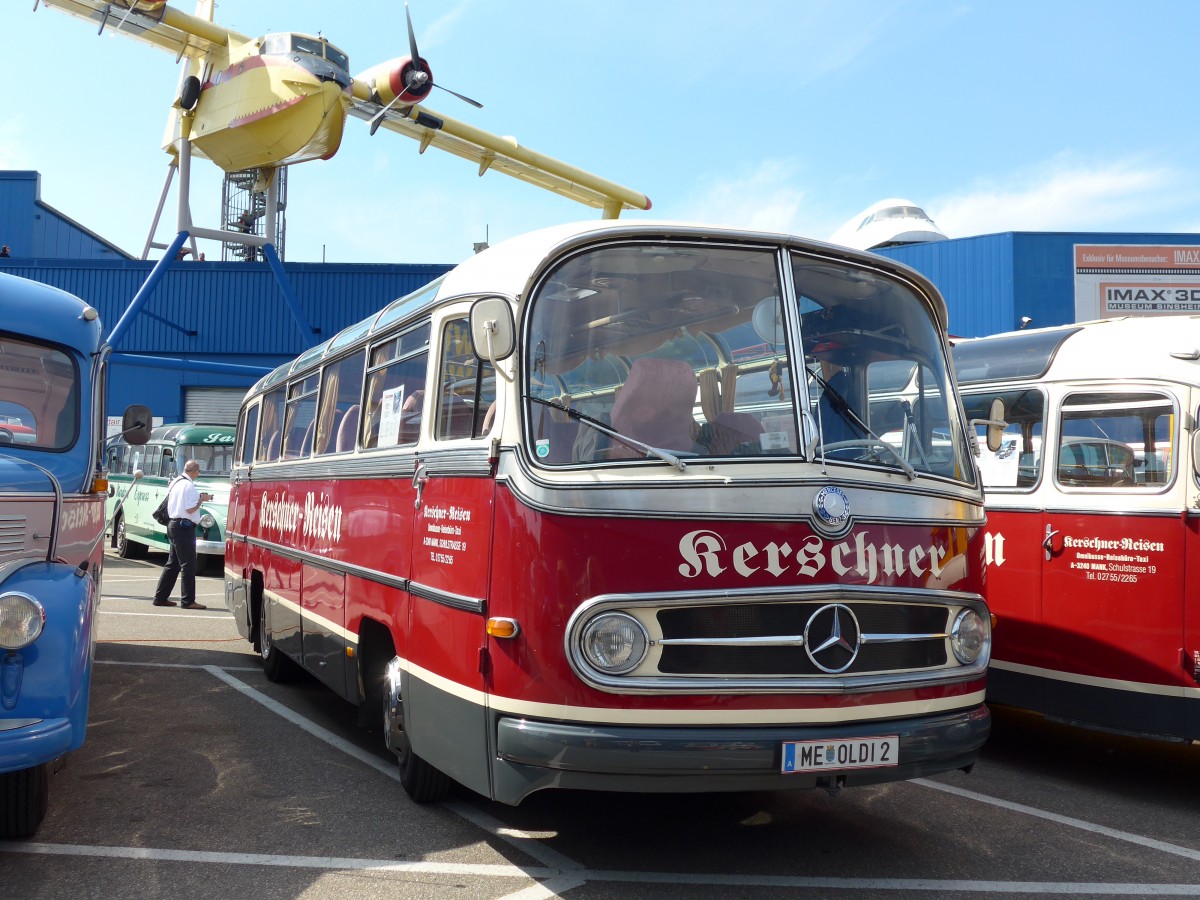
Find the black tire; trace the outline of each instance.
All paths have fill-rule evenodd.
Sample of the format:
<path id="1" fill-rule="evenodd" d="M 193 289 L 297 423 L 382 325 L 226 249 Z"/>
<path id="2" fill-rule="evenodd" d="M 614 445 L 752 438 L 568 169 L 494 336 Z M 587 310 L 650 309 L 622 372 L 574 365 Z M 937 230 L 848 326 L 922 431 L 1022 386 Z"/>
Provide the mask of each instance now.
<path id="1" fill-rule="evenodd" d="M 145 545 L 129 540 L 126 530 L 124 516 L 119 516 L 114 526 L 114 543 L 119 557 L 126 559 L 140 559 L 146 557 L 147 549 Z"/>
<path id="2" fill-rule="evenodd" d="M 0 429 L 0 443 L 14 443 L 13 433 L 7 429 Z"/>
<path id="3" fill-rule="evenodd" d="M 0 775 L 0 838 L 25 838 L 33 835 L 45 817 L 48 807 L 49 768 L 47 763 L 31 768 Z"/>
<path id="4" fill-rule="evenodd" d="M 276 683 L 290 681 L 294 673 L 294 663 L 274 645 L 271 639 L 267 619 L 268 605 L 265 598 L 259 604 L 260 608 L 257 637 L 257 643 L 264 672 L 269 681 Z"/>
<path id="5" fill-rule="evenodd" d="M 385 688 L 377 692 L 382 698 L 382 723 L 386 745 L 390 734 L 392 739 L 389 748 L 396 756 L 401 785 L 413 801 L 420 804 L 428 804 L 440 802 L 446 798 L 452 786 L 452 780 L 413 751 L 403 728 L 403 703 L 400 711 L 398 729 L 393 733 L 388 692 Z M 383 685 L 387 682 L 380 672 L 376 683 Z"/>
<path id="6" fill-rule="evenodd" d="M 181 108 L 185 110 L 192 110 L 196 105 L 200 96 L 201 86 L 199 79 L 194 76 L 188 76 L 183 83 L 179 100 Z"/>

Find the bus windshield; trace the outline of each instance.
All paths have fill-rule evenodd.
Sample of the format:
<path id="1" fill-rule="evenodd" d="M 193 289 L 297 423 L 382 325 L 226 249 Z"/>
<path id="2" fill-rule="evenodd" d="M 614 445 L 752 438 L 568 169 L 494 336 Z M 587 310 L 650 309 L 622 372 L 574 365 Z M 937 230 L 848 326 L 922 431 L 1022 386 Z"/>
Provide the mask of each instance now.
<path id="1" fill-rule="evenodd" d="M 909 475 L 932 474 L 969 481 L 972 477 L 938 328 L 929 304 L 902 282 L 853 265 L 793 253 L 786 289 L 782 258 L 775 248 L 656 243 L 608 245 L 571 257 L 542 278 L 533 296 L 526 364 L 529 452 L 540 463 L 553 466 L 648 458 L 797 458 L 898 469 Z"/>
<path id="2" fill-rule="evenodd" d="M 64 450 L 73 445 L 78 435 L 79 421 L 79 373 L 70 356 L 60 349 L 21 338 L 0 336 L 0 435 L 0 445 L 10 444 L 48 450 Z"/>
<path id="3" fill-rule="evenodd" d="M 233 464 L 234 446 L 230 444 L 185 444 L 179 445 L 177 452 L 178 465 L 181 470 L 184 462 L 190 459 L 195 459 L 200 466 L 200 477 L 222 476 L 227 477 L 231 474 Z"/>

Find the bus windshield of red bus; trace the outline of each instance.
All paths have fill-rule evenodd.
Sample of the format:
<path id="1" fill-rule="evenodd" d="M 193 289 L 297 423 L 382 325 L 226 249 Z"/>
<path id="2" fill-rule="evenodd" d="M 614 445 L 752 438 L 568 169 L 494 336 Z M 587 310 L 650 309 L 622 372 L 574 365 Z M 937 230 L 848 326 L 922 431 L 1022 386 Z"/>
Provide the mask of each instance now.
<path id="1" fill-rule="evenodd" d="M 576 255 L 548 273 L 533 294 L 525 370 L 528 374 L 526 418 L 530 453 L 542 464 L 554 466 L 646 459 L 734 458 L 738 460 L 789 457 L 900 470 L 911 478 L 929 474 L 970 481 L 974 476 L 932 306 L 904 283 L 869 269 L 794 253 L 788 259 L 772 248 L 657 243 L 608 245 Z M 785 290 L 782 265 L 792 266 Z"/>
<path id="2" fill-rule="evenodd" d="M 0 336 L 0 453 L 8 444 L 39 449 L 60 450 L 69 448 L 76 440 L 79 424 L 79 374 L 71 358 L 59 349 L 17 338 Z"/>

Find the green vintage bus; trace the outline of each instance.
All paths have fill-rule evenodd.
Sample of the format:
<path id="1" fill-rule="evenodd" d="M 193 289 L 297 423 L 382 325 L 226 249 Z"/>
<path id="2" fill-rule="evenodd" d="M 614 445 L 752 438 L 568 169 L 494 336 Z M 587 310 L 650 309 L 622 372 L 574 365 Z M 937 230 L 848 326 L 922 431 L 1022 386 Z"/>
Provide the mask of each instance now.
<path id="1" fill-rule="evenodd" d="M 122 558 L 141 558 L 150 550 L 168 553 L 169 543 L 166 527 L 153 519 L 151 513 L 165 496 L 170 480 L 181 473 L 187 459 L 196 459 L 202 469 L 195 483 L 199 491 L 213 494 L 213 500 L 202 504 L 200 524 L 197 529 L 198 569 L 221 566 L 224 556 L 226 519 L 236 430 L 233 426 L 201 423 L 166 424 L 155 428 L 148 443 L 143 446 L 130 446 L 120 439 L 107 450 L 106 461 L 109 472 L 109 494 L 105 517 L 111 524 L 111 544 Z"/>

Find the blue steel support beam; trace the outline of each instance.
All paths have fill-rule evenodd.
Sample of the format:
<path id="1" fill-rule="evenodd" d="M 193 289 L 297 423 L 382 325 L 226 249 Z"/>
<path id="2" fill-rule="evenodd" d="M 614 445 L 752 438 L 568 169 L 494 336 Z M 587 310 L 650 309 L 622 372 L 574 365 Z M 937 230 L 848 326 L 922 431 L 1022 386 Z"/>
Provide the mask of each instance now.
<path id="1" fill-rule="evenodd" d="M 272 371 L 272 368 L 215 362 L 210 360 L 198 360 L 185 357 L 163 357 L 116 352 L 112 354 L 111 360 L 115 363 L 144 367 L 174 370 L 211 372 L 213 373 L 243 375 L 260 377 Z"/>
<path id="2" fill-rule="evenodd" d="M 108 343 L 114 350 L 118 348 L 122 339 L 146 301 L 156 288 L 188 236 L 188 232 L 184 230 L 179 232 L 161 259 L 157 262 L 109 335 Z"/>
<path id="3" fill-rule="evenodd" d="M 317 342 L 315 333 L 303 312 L 300 306 L 298 299 L 293 292 L 275 248 L 272 243 L 266 243 L 262 248 L 263 254 L 275 275 L 278 284 L 291 311 L 295 322 L 304 340 L 306 349 L 314 346 Z"/>

